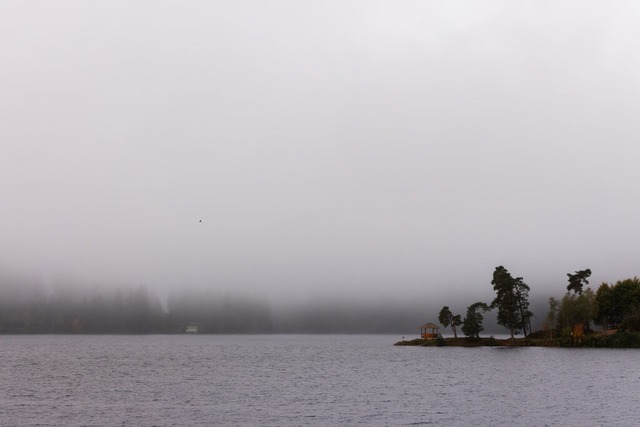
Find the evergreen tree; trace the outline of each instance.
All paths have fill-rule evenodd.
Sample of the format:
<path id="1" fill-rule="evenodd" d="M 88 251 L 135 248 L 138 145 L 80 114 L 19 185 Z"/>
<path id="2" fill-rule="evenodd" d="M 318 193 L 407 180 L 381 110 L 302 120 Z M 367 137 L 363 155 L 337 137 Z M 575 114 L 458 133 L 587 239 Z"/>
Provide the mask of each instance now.
<path id="1" fill-rule="evenodd" d="M 577 271 L 573 274 L 567 273 L 569 284 L 567 287 L 567 291 L 573 291 L 578 294 L 582 294 L 584 285 L 589 283 L 588 278 L 591 274 L 591 269 L 586 269 Z"/>
<path id="2" fill-rule="evenodd" d="M 521 328 L 523 331 L 523 335 L 526 336 L 532 332 L 531 321 L 533 314 L 529 309 L 529 305 L 528 298 L 530 289 L 529 286 L 524 283 L 522 277 L 515 278 L 515 291 L 518 308 L 520 314 Z"/>
<path id="3" fill-rule="evenodd" d="M 470 338 L 480 338 L 479 333 L 483 331 L 483 322 L 484 318 L 483 313 L 491 309 L 486 303 L 480 302 L 476 302 L 467 308 L 467 313 L 462 325 L 462 330 L 465 335 Z"/>
<path id="4" fill-rule="evenodd" d="M 504 266 L 499 266 L 494 270 L 492 283 L 496 296 L 491 305 L 492 308 L 498 308 L 497 323 L 509 329 L 512 341 L 516 331 L 522 329 L 525 335 L 533 313 L 528 310 L 528 298 L 529 286 L 524 283 L 521 277 L 514 278 Z"/>

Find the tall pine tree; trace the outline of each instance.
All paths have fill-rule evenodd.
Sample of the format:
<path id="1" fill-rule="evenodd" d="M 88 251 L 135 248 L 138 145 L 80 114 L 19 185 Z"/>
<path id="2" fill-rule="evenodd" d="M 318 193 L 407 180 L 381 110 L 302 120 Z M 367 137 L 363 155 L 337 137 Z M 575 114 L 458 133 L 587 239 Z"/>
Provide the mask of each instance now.
<path id="1" fill-rule="evenodd" d="M 498 308 L 497 323 L 509 329 L 512 341 L 517 330 L 523 330 L 525 336 L 529 327 L 532 314 L 529 310 L 528 294 L 530 289 L 524 282 L 522 277 L 514 278 L 504 266 L 499 266 L 494 270 L 492 283 L 496 296 L 491 305 L 492 308 Z"/>

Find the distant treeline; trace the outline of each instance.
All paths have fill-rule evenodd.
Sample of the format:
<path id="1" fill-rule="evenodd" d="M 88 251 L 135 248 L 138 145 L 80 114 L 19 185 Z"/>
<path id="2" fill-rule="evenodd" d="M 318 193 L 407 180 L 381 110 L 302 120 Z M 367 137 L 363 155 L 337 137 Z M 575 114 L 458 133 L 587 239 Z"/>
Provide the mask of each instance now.
<path id="1" fill-rule="evenodd" d="M 164 305 L 154 291 L 142 285 L 126 289 L 53 286 L 46 288 L 27 281 L 14 282 L 0 279 L 0 334 L 161 334 L 184 333 L 188 324 L 197 324 L 199 333 L 404 333 L 416 330 L 433 311 L 418 303 L 410 305 L 385 301 L 367 305 L 354 301 L 334 299 L 287 306 L 274 313 L 266 298 L 232 295 L 220 291 L 187 289 L 171 292 Z"/>
<path id="2" fill-rule="evenodd" d="M 267 304 L 247 299 L 234 299 L 203 292 L 196 294 L 189 292 L 169 295 L 166 310 L 156 295 L 143 286 L 127 291 L 95 292 L 89 295 L 76 295 L 71 291 L 48 294 L 35 286 L 23 291 L 15 291 L 9 296 L 6 291 L 0 300 L 0 333 L 25 334 L 43 334 L 52 333 L 121 334 L 183 333 L 187 324 L 198 324 L 199 331 L 205 333 L 259 333 L 272 331 L 273 327 L 270 310 Z"/>

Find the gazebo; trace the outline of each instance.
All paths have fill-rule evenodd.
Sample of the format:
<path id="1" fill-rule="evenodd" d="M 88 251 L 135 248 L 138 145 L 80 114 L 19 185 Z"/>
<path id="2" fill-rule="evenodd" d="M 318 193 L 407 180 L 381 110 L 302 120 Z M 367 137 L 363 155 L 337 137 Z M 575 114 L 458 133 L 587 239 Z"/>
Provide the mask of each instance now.
<path id="1" fill-rule="evenodd" d="M 425 324 L 420 327 L 420 334 L 422 339 L 436 339 L 439 333 L 439 326 L 430 322 Z"/>

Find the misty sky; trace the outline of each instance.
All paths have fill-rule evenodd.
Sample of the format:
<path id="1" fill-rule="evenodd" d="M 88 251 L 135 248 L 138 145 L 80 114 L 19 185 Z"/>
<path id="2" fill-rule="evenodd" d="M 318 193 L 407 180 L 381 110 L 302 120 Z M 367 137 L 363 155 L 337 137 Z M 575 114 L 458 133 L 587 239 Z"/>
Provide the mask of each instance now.
<path id="1" fill-rule="evenodd" d="M 19 1 L 0 2 L 0 266 L 34 275 L 46 282 L 69 276 L 87 283 L 134 283 L 162 289 L 190 286 L 259 293 L 272 299 L 331 294 L 410 299 L 433 292 L 441 299 L 490 292 L 492 269 L 501 264 L 544 294 L 562 295 L 568 271 L 592 268 L 592 286 L 640 274 L 640 4 L 634 1 L 134 1 Z"/>

